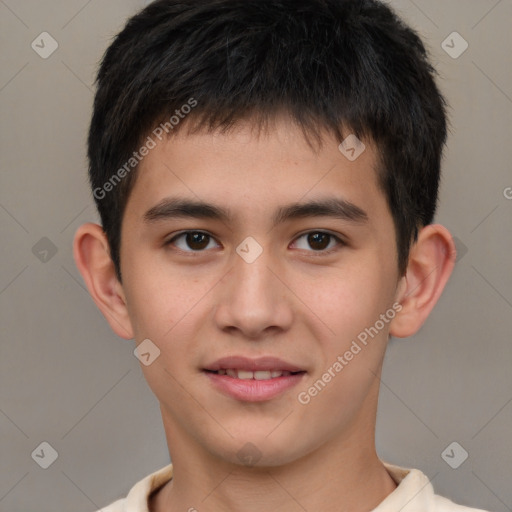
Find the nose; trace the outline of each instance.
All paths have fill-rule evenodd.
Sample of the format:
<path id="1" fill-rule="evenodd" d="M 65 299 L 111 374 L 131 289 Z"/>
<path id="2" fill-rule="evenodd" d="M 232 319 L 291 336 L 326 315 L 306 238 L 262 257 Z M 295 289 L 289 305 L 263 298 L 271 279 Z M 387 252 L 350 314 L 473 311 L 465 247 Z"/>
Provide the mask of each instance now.
<path id="1" fill-rule="evenodd" d="M 220 329 L 238 333 L 241 337 L 253 340 L 260 340 L 278 332 L 287 330 L 291 327 L 293 313 L 290 290 L 286 286 L 286 281 L 283 270 L 271 257 L 269 251 L 263 250 L 262 254 L 254 261 L 250 263 L 235 253 L 233 259 L 233 267 L 223 279 L 220 288 L 220 295 L 215 314 L 215 322 Z"/>

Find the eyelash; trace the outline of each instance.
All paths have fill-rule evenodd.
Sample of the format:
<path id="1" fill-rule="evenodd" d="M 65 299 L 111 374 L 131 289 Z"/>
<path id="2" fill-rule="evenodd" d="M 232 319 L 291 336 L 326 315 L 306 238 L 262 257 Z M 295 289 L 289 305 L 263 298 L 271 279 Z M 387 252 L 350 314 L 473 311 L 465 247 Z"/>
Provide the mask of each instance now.
<path id="1" fill-rule="evenodd" d="M 336 247 L 329 249 L 314 251 L 316 250 L 306 251 L 311 253 L 315 256 L 323 256 L 328 255 L 340 249 L 339 248 L 347 245 L 341 238 L 329 232 L 323 231 L 317 231 L 313 230 L 299 235 L 294 241 L 312 234 L 319 234 L 328 236 L 331 240 L 333 239 L 339 244 Z M 212 239 L 216 238 L 206 232 L 200 231 L 189 230 L 177 234 L 163 244 L 167 246 L 173 245 L 174 242 L 180 238 L 188 234 L 197 234 L 204 235 Z M 199 250 L 193 250 L 185 251 L 178 248 L 177 250 L 183 253 L 193 254 L 198 253 L 206 252 L 207 249 Z"/>

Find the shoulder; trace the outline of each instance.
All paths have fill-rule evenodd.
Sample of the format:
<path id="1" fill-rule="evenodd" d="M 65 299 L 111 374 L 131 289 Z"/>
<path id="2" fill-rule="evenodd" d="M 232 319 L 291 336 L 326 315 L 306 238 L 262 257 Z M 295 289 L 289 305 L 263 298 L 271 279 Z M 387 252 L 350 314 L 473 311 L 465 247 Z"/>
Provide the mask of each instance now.
<path id="1" fill-rule="evenodd" d="M 125 512 L 125 507 L 126 499 L 120 499 L 106 507 L 104 507 L 97 511 L 98 512 Z"/>
<path id="2" fill-rule="evenodd" d="M 435 494 L 431 481 L 423 472 L 417 469 L 411 469 L 393 465 L 387 463 L 383 463 L 390 475 L 398 486 L 373 512 L 394 512 L 398 510 L 402 512 L 488 512 L 483 510 L 469 507 L 457 504 L 445 497 Z"/>
<path id="3" fill-rule="evenodd" d="M 481 509 L 472 508 L 465 506 L 457 504 L 446 498 L 438 495 L 434 495 L 433 499 L 434 503 L 434 508 L 435 512 L 488 512 Z"/>
<path id="4" fill-rule="evenodd" d="M 172 479 L 173 473 L 172 463 L 145 477 L 134 485 L 129 492 L 126 498 L 120 499 L 105 507 L 96 512 L 148 512 L 148 501 L 151 494 L 156 490 Z"/>

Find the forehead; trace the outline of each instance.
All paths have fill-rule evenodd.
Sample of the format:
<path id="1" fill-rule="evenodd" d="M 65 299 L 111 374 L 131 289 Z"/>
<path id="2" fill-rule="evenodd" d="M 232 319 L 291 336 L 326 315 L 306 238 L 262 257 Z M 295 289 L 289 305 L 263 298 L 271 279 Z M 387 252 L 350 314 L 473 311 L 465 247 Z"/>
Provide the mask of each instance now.
<path id="1" fill-rule="evenodd" d="M 322 144 L 309 144 L 301 129 L 288 120 L 280 118 L 263 131 L 250 122 L 241 122 L 227 132 L 213 132 L 199 131 L 191 133 L 184 129 L 167 139 L 156 141 L 156 145 L 142 161 L 137 172 L 137 177 L 127 205 L 127 212 L 136 211 L 139 216 L 169 197 L 181 197 L 189 199 L 207 201 L 220 207 L 233 220 L 245 221 L 249 216 L 260 215 L 276 218 L 275 206 L 326 197 L 343 199 L 358 207 L 373 218 L 387 212 L 387 202 L 377 180 L 377 153 L 374 144 L 365 140 L 364 146 L 354 146 L 354 135 L 347 134 L 348 142 L 340 147 L 341 142 L 328 133 L 321 133 Z"/>

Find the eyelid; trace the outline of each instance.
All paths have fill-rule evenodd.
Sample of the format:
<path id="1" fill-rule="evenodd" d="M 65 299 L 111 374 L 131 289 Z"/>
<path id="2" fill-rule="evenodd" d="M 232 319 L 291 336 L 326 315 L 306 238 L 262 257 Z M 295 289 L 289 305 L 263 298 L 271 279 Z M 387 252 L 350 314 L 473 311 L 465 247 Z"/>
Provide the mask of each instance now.
<path id="1" fill-rule="evenodd" d="M 292 243 L 297 241 L 299 239 L 310 234 L 322 234 L 327 235 L 334 239 L 338 242 L 338 246 L 333 248 L 319 251 L 309 250 L 305 251 L 319 256 L 329 254 L 339 249 L 339 246 L 346 246 L 347 242 L 340 236 L 324 229 L 311 229 L 304 232 L 300 233 L 293 239 Z M 206 231 L 198 230 L 186 230 L 173 234 L 172 237 L 164 242 L 164 246 L 171 245 L 180 237 L 191 233 L 204 235 L 214 240 L 219 244 L 215 236 Z M 177 250 L 183 253 L 196 254 L 207 252 L 207 250 L 196 251 L 192 250 L 185 251 L 181 249 L 177 248 Z"/>
<path id="2" fill-rule="evenodd" d="M 313 256 L 324 256 L 332 253 L 338 250 L 342 247 L 347 245 L 347 243 L 341 236 L 327 230 L 322 229 L 312 230 L 308 230 L 296 236 L 292 243 L 305 236 L 312 234 L 323 234 L 329 236 L 337 242 L 337 246 L 327 249 L 318 251 L 310 250 L 303 250 L 309 253 Z"/>
<path id="3" fill-rule="evenodd" d="M 164 242 L 164 246 L 173 245 L 176 240 L 181 237 L 188 234 L 199 234 L 204 235 L 216 241 L 217 244 L 219 244 L 215 236 L 210 233 L 206 231 L 198 230 L 185 230 L 174 234 L 168 239 Z M 176 250 L 182 253 L 197 254 L 207 252 L 206 250 L 199 251 L 189 250 L 185 251 L 176 247 L 175 251 Z"/>

